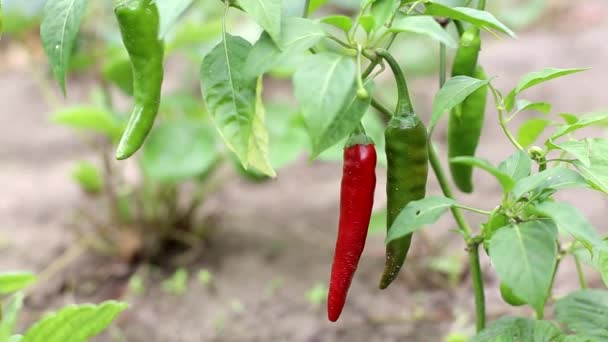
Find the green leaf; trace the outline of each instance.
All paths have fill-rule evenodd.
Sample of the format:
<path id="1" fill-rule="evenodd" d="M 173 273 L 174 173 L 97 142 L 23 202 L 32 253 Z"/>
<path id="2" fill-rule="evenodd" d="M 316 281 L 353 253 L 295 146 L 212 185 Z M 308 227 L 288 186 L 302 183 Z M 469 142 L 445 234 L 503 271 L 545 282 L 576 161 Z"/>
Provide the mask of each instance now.
<path id="1" fill-rule="evenodd" d="M 333 16 L 329 16 L 321 18 L 320 21 L 321 22 L 325 24 L 331 25 L 341 29 L 345 32 L 348 32 L 352 27 L 352 21 L 350 17 L 343 15 L 331 15 Z"/>
<path id="2" fill-rule="evenodd" d="M 600 253 L 594 253 L 597 254 L 597 268 L 600 273 L 602 281 L 603 281 L 605 287 L 608 287 L 608 253 L 600 251 L 598 252 Z"/>
<path id="3" fill-rule="evenodd" d="M 8 341 L 14 330 L 17 321 L 18 315 L 23 305 L 24 295 L 18 291 L 12 298 L 10 302 L 7 306 L 3 311 L 3 315 L 0 321 L 0 341 Z"/>
<path id="4" fill-rule="evenodd" d="M 544 70 L 529 73 L 523 76 L 514 90 L 516 94 L 518 94 L 527 89 L 534 86 L 548 81 L 557 78 L 587 70 L 589 69 L 584 68 L 562 69 L 554 68 L 545 68 Z"/>
<path id="5" fill-rule="evenodd" d="M 310 2 L 308 12 L 309 15 L 313 13 L 319 8 L 329 2 L 329 0 L 310 0 Z"/>
<path id="6" fill-rule="evenodd" d="M 520 127 L 518 131 L 517 140 L 523 147 L 527 147 L 534 143 L 543 132 L 547 126 L 551 123 L 549 120 L 536 118 L 532 118 L 524 122 Z"/>
<path id="7" fill-rule="evenodd" d="M 433 3 L 427 3 L 425 14 L 433 16 L 447 17 L 456 20 L 464 21 L 485 29 L 495 29 L 504 33 L 512 37 L 516 37 L 514 32 L 488 12 L 466 7 L 456 7 L 452 8 L 435 2 Z"/>
<path id="8" fill-rule="evenodd" d="M 159 38 L 161 39 L 165 37 L 170 29 L 171 29 L 181 14 L 192 4 L 193 0 L 155 0 L 158 10 L 160 17 L 160 21 Z"/>
<path id="9" fill-rule="evenodd" d="M 344 108 L 344 104 L 351 100 L 352 89 L 355 79 L 355 65 L 351 58 L 331 53 L 320 53 L 309 58 L 294 75 L 293 79 L 295 96 L 302 111 L 313 145 L 313 150 L 317 151 L 319 138 L 327 129 L 333 118 Z"/>
<path id="10" fill-rule="evenodd" d="M 143 149 L 141 165 L 146 175 L 160 181 L 167 182 L 177 182 L 201 175 L 208 171 L 215 163 L 218 157 L 212 131 L 199 123 L 187 120 L 164 122 L 156 127 L 151 133 Z"/>
<path id="11" fill-rule="evenodd" d="M 431 224 L 435 222 L 449 209 L 458 203 L 449 198 L 440 196 L 430 196 L 420 200 L 410 202 L 399 214 L 389 229 L 385 243 L 386 244 L 421 229 L 425 225 Z"/>
<path id="12" fill-rule="evenodd" d="M 523 99 L 521 99 L 516 101 L 517 107 L 517 113 L 525 111 L 537 111 L 544 114 L 548 114 L 551 110 L 552 107 L 550 103 L 544 102 L 533 102 Z"/>
<path id="13" fill-rule="evenodd" d="M 436 125 L 444 114 L 462 102 L 472 93 L 478 89 L 488 84 L 489 80 L 481 80 L 466 76 L 457 76 L 448 80 L 444 85 L 437 93 L 434 99 L 433 109 L 429 126 L 429 132 L 432 132 Z"/>
<path id="14" fill-rule="evenodd" d="M 560 113 L 559 116 L 562 117 L 567 124 L 572 124 L 576 123 L 579 119 L 577 115 L 568 113 Z"/>
<path id="15" fill-rule="evenodd" d="M 133 76 L 131 62 L 127 55 L 108 60 L 102 67 L 102 73 L 105 79 L 116 86 L 127 95 L 132 96 L 133 94 Z"/>
<path id="16" fill-rule="evenodd" d="M 103 176 L 101 172 L 98 167 L 91 163 L 87 161 L 81 161 L 74 166 L 71 173 L 72 179 L 86 192 L 93 194 L 97 194 L 103 190 L 104 182 Z"/>
<path id="17" fill-rule="evenodd" d="M 608 118 L 608 113 L 602 113 L 600 114 L 595 114 L 582 117 L 575 123 L 567 125 L 559 126 L 549 139 L 554 140 L 558 138 L 571 133 L 582 128 L 604 121 Z"/>
<path id="18" fill-rule="evenodd" d="M 282 0 L 238 0 L 237 2 L 243 10 L 253 17 L 253 18 L 270 36 L 276 43 L 280 42 L 281 34 L 281 30 Z"/>
<path id="19" fill-rule="evenodd" d="M 555 304 L 555 313 L 558 321 L 566 324 L 570 330 L 594 338 L 593 341 L 599 340 L 603 341 L 608 340 L 608 292 L 604 290 L 584 289 L 570 294 L 558 300 Z"/>
<path id="20" fill-rule="evenodd" d="M 0 274 L 0 294 L 7 294 L 15 292 L 23 289 L 36 281 L 37 277 L 33 273 L 27 272 L 4 272 Z"/>
<path id="21" fill-rule="evenodd" d="M 116 316 L 127 308 L 127 304 L 114 301 L 107 301 L 98 305 L 84 304 L 86 305 L 71 305 L 64 308 L 57 312 L 47 315 L 41 320 L 34 324 L 25 334 L 22 342 L 85 342 L 90 338 L 97 335 L 109 326 Z"/>
<path id="22" fill-rule="evenodd" d="M 23 336 L 21 335 L 15 335 L 11 336 L 8 340 L 8 342 L 22 342 L 23 340 Z"/>
<path id="23" fill-rule="evenodd" d="M 78 32 L 81 21 L 86 9 L 87 4 L 87 0 L 47 0 L 44 10 L 43 19 L 40 28 L 40 34 L 44 50 L 51 65 L 54 75 L 60 86 L 65 96 L 66 93 L 65 79 L 67 69 L 69 65 L 72 51 Z"/>
<path id="24" fill-rule="evenodd" d="M 175 33 L 171 35 L 171 39 L 168 43 L 165 50 L 165 54 L 168 55 L 173 51 L 180 48 L 195 46 L 215 40 L 222 32 L 222 18 L 208 18 L 204 21 L 196 20 L 189 20 L 178 25 L 175 30 Z"/>
<path id="25" fill-rule="evenodd" d="M 529 176 L 531 172 L 532 161 L 527 152 L 521 150 L 517 150 L 516 152 L 500 164 L 499 163 L 498 169 L 509 176 L 516 182 L 524 178 Z"/>
<path id="26" fill-rule="evenodd" d="M 361 26 L 368 34 L 373 31 L 374 28 L 376 24 L 375 21 L 374 17 L 370 15 L 363 15 L 358 18 L 358 21 Z"/>
<path id="27" fill-rule="evenodd" d="M 375 23 L 375 30 L 385 25 L 389 19 L 395 11 L 399 5 L 399 1 L 389 0 L 376 0 L 372 3 L 370 11 Z"/>
<path id="28" fill-rule="evenodd" d="M 271 164 L 269 157 L 269 135 L 265 125 L 265 121 L 266 111 L 264 106 L 262 97 L 263 85 L 263 77 L 261 76 L 257 80 L 256 95 L 256 114 L 253 119 L 252 124 L 252 133 L 249 138 L 249 144 L 250 148 L 247 163 L 243 166 L 250 166 L 268 176 L 272 177 L 276 177 L 276 173 Z"/>
<path id="29" fill-rule="evenodd" d="M 398 16 L 393 23 L 389 31 L 394 32 L 407 32 L 425 35 L 442 43 L 449 47 L 453 48 L 457 47 L 457 43 L 455 41 L 439 23 L 431 16 Z"/>
<path id="30" fill-rule="evenodd" d="M 113 141 L 117 141 L 122 134 L 123 129 L 123 125 L 112 113 L 105 109 L 97 107 L 83 106 L 75 106 L 62 109 L 51 114 L 51 121 L 55 123 L 71 127 L 72 128 L 86 130 L 102 134 L 107 136 Z"/>
<path id="31" fill-rule="evenodd" d="M 248 75 L 255 78 L 267 72 L 277 65 L 292 58 L 296 54 L 307 50 L 316 44 L 326 35 L 319 24 L 308 19 L 293 17 L 283 19 L 280 44 L 276 44 L 267 33 L 263 33 L 255 44 L 248 57 L 246 63 Z"/>
<path id="32" fill-rule="evenodd" d="M 369 234 L 383 233 L 386 231 L 387 217 L 387 211 L 385 207 L 380 210 L 374 211 L 371 216 L 368 231 Z"/>
<path id="33" fill-rule="evenodd" d="M 515 198 L 519 198 L 529 192 L 540 192 L 544 190 L 556 190 L 572 188 L 585 188 L 589 186 L 585 179 L 577 172 L 572 170 L 561 167 L 554 167 L 519 180 L 515 185 L 513 192 Z"/>
<path id="34" fill-rule="evenodd" d="M 567 203 L 559 202 L 543 202 L 535 207 L 535 211 L 543 215 L 548 217 L 557 225 L 560 230 L 570 234 L 586 246 L 608 252 L 608 245 L 600 237 L 592 225 L 588 221 L 584 215 L 575 207 Z"/>
<path id="35" fill-rule="evenodd" d="M 489 161 L 475 157 L 462 156 L 464 157 L 457 157 L 450 159 L 450 162 L 455 163 L 464 164 L 474 166 L 484 170 L 492 175 L 497 178 L 503 188 L 505 192 L 509 192 L 513 187 L 515 185 L 515 181 L 507 174 L 503 172 L 498 168 L 491 164 Z"/>
<path id="36" fill-rule="evenodd" d="M 557 257 L 557 249 L 555 240 L 557 236 L 557 229 L 550 220 L 535 220 L 501 228 L 495 232 L 491 239 L 489 250 L 491 260 L 501 281 L 513 290 L 514 294 L 533 306 L 537 312 L 542 312 L 549 290 Z"/>
<path id="37" fill-rule="evenodd" d="M 588 139 L 567 141 L 562 143 L 548 142 L 551 149 L 557 148 L 562 150 L 566 152 L 576 158 L 584 167 L 589 167 L 591 163 L 590 157 L 591 157 L 592 150 L 596 148 L 596 145 L 606 144 L 608 147 L 608 140 L 600 138 L 595 139 L 591 138 L 586 138 Z"/>
<path id="38" fill-rule="evenodd" d="M 568 143 L 562 143 L 558 146 L 566 145 L 569 152 L 573 153 L 579 160 L 574 162 L 574 164 L 585 179 L 595 188 L 605 193 L 608 193 L 608 140 L 599 138 L 597 139 L 589 139 L 583 140 L 580 144 L 568 147 Z"/>
<path id="39" fill-rule="evenodd" d="M 504 317 L 491 323 L 481 332 L 469 342 L 512 342 L 516 341 L 545 342 L 562 342 L 564 337 L 563 333 L 552 322 L 520 317 Z"/>
<path id="40" fill-rule="evenodd" d="M 252 46 L 244 39 L 227 34 L 224 41 L 219 43 L 203 60 L 200 73 L 201 87 L 206 104 L 217 128 L 229 149 L 235 153 L 245 168 L 249 167 L 250 162 L 264 154 L 265 145 L 260 139 L 264 129 L 260 124 L 263 120 L 262 113 L 256 105 L 256 79 L 248 76 L 246 72 L 246 60 Z"/>
<path id="41" fill-rule="evenodd" d="M 313 149 L 311 158 L 316 158 L 319 154 L 341 141 L 351 133 L 353 132 L 369 108 L 371 101 L 371 96 L 364 99 L 358 98 L 356 94 L 357 90 L 356 84 L 352 88 L 348 96 L 348 100 L 340 111 L 334 117 L 326 116 L 325 119 L 324 129 L 309 133 L 313 138 Z M 372 93 L 372 87 L 370 82 L 366 86 L 368 93 Z"/>

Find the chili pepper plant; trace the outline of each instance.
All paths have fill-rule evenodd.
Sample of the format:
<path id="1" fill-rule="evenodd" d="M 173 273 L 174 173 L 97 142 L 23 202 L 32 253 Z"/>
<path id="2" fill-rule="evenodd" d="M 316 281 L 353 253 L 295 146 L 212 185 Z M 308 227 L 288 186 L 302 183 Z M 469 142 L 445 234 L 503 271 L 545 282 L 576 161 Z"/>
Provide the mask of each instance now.
<path id="1" fill-rule="evenodd" d="M 443 215 L 451 214 L 468 256 L 477 332 L 472 341 L 537 340 L 564 341 L 602 341 L 608 337 L 608 292 L 603 289 L 588 289 L 580 263 L 590 264 L 608 280 L 608 245 L 577 207 L 554 198 L 564 188 L 608 193 L 606 161 L 607 140 L 602 137 L 581 137 L 578 130 L 606 121 L 608 114 L 550 116 L 551 104 L 525 100 L 526 89 L 585 70 L 548 68 L 523 75 L 511 89 L 496 89 L 493 79 L 505 70 L 484 70 L 479 61 L 485 39 L 513 39 L 517 35 L 485 8 L 493 1 L 363 0 L 354 15 L 334 14 L 324 0 L 287 1 L 275 0 L 209 0 L 197 10 L 220 10 L 218 45 L 201 53 L 189 52 L 200 64 L 198 78 L 209 122 L 197 116 L 179 124 L 162 122 L 151 130 L 162 101 L 163 61 L 175 45 L 196 34 L 186 25 L 176 31 L 188 17 L 181 15 L 193 1 L 115 0 L 114 9 L 124 46 L 121 63 L 106 66 L 107 80 L 135 97 L 127 127 L 98 110 L 108 125 L 97 122 L 89 128 L 110 127 L 118 160 L 140 155 L 143 164 L 155 163 L 172 177 L 175 166 L 189 176 L 198 176 L 211 169 L 215 154 L 214 145 L 197 126 L 213 127 L 244 169 L 275 178 L 277 165 L 275 152 L 285 148 L 272 137 L 270 128 L 278 116 L 271 115 L 264 85 L 274 77 L 291 78 L 295 105 L 282 107 L 283 115 L 299 119 L 308 136 L 311 160 L 334 147 L 344 147 L 344 170 L 340 194 L 340 215 L 335 254 L 332 266 L 328 300 L 328 316 L 331 322 L 348 313 L 347 294 L 365 244 L 372 208 L 376 175 L 386 173 L 387 214 L 385 270 L 378 270 L 379 289 L 388 288 L 407 264 L 407 252 L 420 230 L 429 228 Z M 40 35 L 53 72 L 64 92 L 70 57 L 87 4 L 86 0 L 48 0 Z M 437 41 L 438 83 L 431 113 L 421 113 L 416 100 L 410 97 L 407 79 L 393 48 L 407 34 L 421 34 Z M 499 280 L 502 296 L 509 305 L 528 305 L 530 315 L 486 322 L 484 277 L 480 265 L 480 253 L 486 253 Z M 486 116 L 496 114 L 505 139 L 513 145 L 513 154 L 496 166 L 476 153 Z M 475 172 L 488 172 L 503 190 L 502 201 L 479 208 L 468 205 L 461 193 L 473 193 Z M 575 259 L 582 289 L 558 299 L 552 294 L 556 271 L 566 258 Z M 381 76 L 393 78 L 397 86 L 396 108 L 387 107 L 376 86 Z M 256 22 L 262 31 L 258 37 L 241 37 L 233 17 L 243 15 Z M 433 142 L 440 138 L 434 128 L 443 120 L 448 120 L 448 159 L 441 158 Z M 514 128 L 513 119 L 525 111 L 537 111 L 543 115 Z M 371 134 L 370 116 L 386 120 L 385 136 Z M 437 178 L 442 193 L 427 193 L 427 178 Z M 464 211 L 483 217 L 484 223 L 477 227 L 469 225 Z M 186 168 L 182 161 L 185 149 L 195 149 Z M 174 146 L 160 158 L 154 151 L 165 145 Z M 188 144 L 174 144 L 186 135 Z M 205 142 L 192 144 L 198 137 Z"/>

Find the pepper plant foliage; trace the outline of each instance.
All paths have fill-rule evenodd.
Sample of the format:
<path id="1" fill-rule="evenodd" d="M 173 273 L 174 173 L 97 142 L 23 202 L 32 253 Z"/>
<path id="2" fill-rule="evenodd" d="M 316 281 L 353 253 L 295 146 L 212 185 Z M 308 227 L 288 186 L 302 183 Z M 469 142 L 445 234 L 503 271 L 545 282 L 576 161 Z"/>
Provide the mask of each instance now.
<path id="1" fill-rule="evenodd" d="M 603 138 L 575 138 L 576 131 L 607 120 L 608 114 L 543 116 L 526 121 L 514 135 L 508 123 L 523 111 L 551 112 L 551 105 L 544 102 L 529 102 L 522 97 L 526 90 L 547 81 L 585 70 L 549 68 L 524 75 L 516 86 L 507 92 L 501 92 L 488 80 L 477 79 L 468 75 L 456 75 L 445 82 L 446 68 L 443 62 L 439 76 L 442 86 L 436 94 L 428 126 L 430 164 L 441 185 L 443 195 L 434 194 L 405 206 L 388 230 L 387 243 L 423 229 L 451 209 L 469 251 L 479 334 L 474 341 L 499 341 L 511 338 L 518 340 L 593 341 L 607 338 L 608 292 L 600 290 L 581 290 L 557 300 L 554 305 L 556 319 L 569 328 L 563 331 L 554 323 L 543 319 L 555 279 L 555 273 L 562 260 L 570 257 L 590 263 L 608 280 L 608 245 L 576 207 L 553 198 L 558 191 L 575 188 L 608 193 L 607 140 Z M 312 146 L 310 155 L 314 158 L 333 146 L 339 145 L 369 117 L 379 113 L 385 116 L 393 115 L 376 97 L 375 78 L 384 71 L 378 48 L 390 50 L 392 43 L 404 34 L 425 35 L 442 45 L 439 58 L 445 63 L 447 48 L 458 48 L 460 31 L 465 27 L 474 27 L 499 35 L 515 37 L 515 33 L 484 8 L 486 1 L 362 0 L 360 10 L 354 16 L 315 14 L 328 0 L 301 1 L 299 13 L 280 0 L 215 0 L 225 8 L 220 42 L 201 58 L 200 85 L 207 109 L 226 146 L 236 155 L 244 167 L 272 176 L 276 174 L 263 92 L 265 77 L 280 69 L 292 77 L 294 95 Z M 494 176 L 504 192 L 503 200 L 490 210 L 467 207 L 455 198 L 432 143 L 434 129 L 447 113 L 455 109 L 473 93 L 485 86 L 489 91 L 505 135 L 516 151 L 497 166 L 479 156 L 461 156 L 448 161 L 478 168 Z M 41 29 L 41 37 L 54 74 L 63 90 L 71 52 L 87 2 L 83 0 L 48 0 Z M 504 288 L 510 290 L 509 295 L 534 309 L 537 319 L 509 317 L 493 322 L 486 327 L 483 280 L 479 264 L 479 246 L 483 246 Z M 193 0 L 155 0 L 160 16 L 159 40 L 165 38 Z M 251 41 L 237 35 L 227 19 L 238 12 L 246 14 L 260 26 L 262 32 L 257 40 Z M 467 209 L 488 218 L 479 229 L 470 228 L 461 211 Z M 548 128 L 550 136 L 537 146 L 532 146 Z M 121 82 L 128 93 L 130 84 Z M 581 273 L 581 285 L 585 288 L 584 277 Z"/>

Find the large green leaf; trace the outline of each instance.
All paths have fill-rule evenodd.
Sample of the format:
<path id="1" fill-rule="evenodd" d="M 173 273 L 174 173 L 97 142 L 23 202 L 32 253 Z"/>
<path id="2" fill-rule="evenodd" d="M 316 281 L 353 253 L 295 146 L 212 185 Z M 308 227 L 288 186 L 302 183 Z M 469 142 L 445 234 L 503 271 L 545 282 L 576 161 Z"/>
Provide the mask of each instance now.
<path id="1" fill-rule="evenodd" d="M 516 152 L 504 161 L 499 164 L 498 169 L 509 176 L 516 182 L 524 178 L 529 176 L 531 172 L 532 161 L 528 154 L 522 150 L 517 150 Z"/>
<path id="2" fill-rule="evenodd" d="M 175 23 L 180 15 L 192 4 L 193 0 L 155 0 L 159 13 L 160 17 L 160 21 L 159 38 L 165 37 L 167 33 L 172 27 Z"/>
<path id="3" fill-rule="evenodd" d="M 605 241 L 602 240 L 599 235 L 583 214 L 575 207 L 567 203 L 559 202 L 544 202 L 535 207 L 536 211 L 552 219 L 558 227 L 561 230 L 570 234 L 585 245 L 589 247 L 593 246 L 596 249 L 608 252 L 608 246 Z"/>
<path id="4" fill-rule="evenodd" d="M 103 108 L 87 106 L 75 106 L 73 107 L 64 108 L 51 114 L 51 118 L 52 122 L 63 125 L 68 126 L 72 128 L 86 130 L 102 134 L 108 136 L 111 140 L 116 141 L 122 136 L 123 124 L 110 112 Z"/>
<path id="5" fill-rule="evenodd" d="M 557 249 L 556 245 L 557 229 L 550 220 L 535 220 L 501 228 L 495 232 L 490 241 L 489 253 L 492 262 L 500 279 L 504 284 L 512 289 L 513 293 L 534 307 L 537 312 L 542 312 L 549 292 L 557 257 Z"/>
<path id="6" fill-rule="evenodd" d="M 457 47 L 456 41 L 448 34 L 446 30 L 442 28 L 432 16 L 398 16 L 394 21 L 390 29 L 393 32 L 407 32 L 421 34 L 425 35 L 438 41 L 445 44 L 446 46 L 454 48 Z"/>
<path id="7" fill-rule="evenodd" d="M 587 70 L 588 69 L 568 69 L 546 68 L 540 71 L 528 73 L 521 78 L 517 86 L 512 90 L 509 93 L 504 100 L 506 110 L 511 111 L 515 104 L 515 99 L 518 94 L 529 88 L 544 82 L 571 74 Z"/>
<path id="8" fill-rule="evenodd" d="M 472 93 L 478 89 L 488 84 L 489 80 L 481 80 L 466 76 L 457 76 L 448 80 L 435 96 L 431 118 L 429 126 L 429 132 L 432 132 L 436 125 L 444 114 L 462 102 Z"/>
<path id="9" fill-rule="evenodd" d="M 569 294 L 565 297 L 558 300 L 555 305 L 555 311 L 557 319 L 561 322 L 566 324 L 570 330 L 594 338 L 594 341 L 604 341 L 608 340 L 608 291 L 604 290 L 586 289 Z"/>
<path id="10" fill-rule="evenodd" d="M 21 290 L 33 283 L 38 279 L 33 273 L 27 272 L 4 272 L 0 274 L 0 294 L 7 294 Z"/>
<path id="11" fill-rule="evenodd" d="M 334 119 L 352 98 L 352 89 L 355 79 L 355 65 L 351 58 L 331 53 L 322 53 L 310 57 L 307 61 L 295 74 L 293 78 L 295 96 L 303 113 L 313 146 L 313 154 L 317 155 L 320 151 L 322 138 L 328 131 Z"/>
<path id="12" fill-rule="evenodd" d="M 371 101 L 371 96 L 361 100 L 357 95 L 357 88 L 354 84 L 348 96 L 346 101 L 343 107 L 335 116 L 326 118 L 327 121 L 323 130 L 314 134 L 312 158 L 316 158 L 321 153 L 339 142 L 353 132 L 369 108 Z M 372 89 L 371 83 L 366 86 L 368 93 L 371 93 Z"/>
<path id="13" fill-rule="evenodd" d="M 65 96 L 66 93 L 65 80 L 67 68 L 68 68 L 73 47 L 77 36 L 81 21 L 86 9 L 87 4 L 87 0 L 48 0 L 45 6 L 43 19 L 40 28 L 40 34 L 44 50 L 51 65 L 54 75 L 58 82 Z"/>
<path id="14" fill-rule="evenodd" d="M 513 192 L 515 198 L 519 198 L 529 192 L 537 193 L 546 190 L 556 190 L 572 188 L 584 188 L 589 187 L 587 182 L 578 172 L 561 167 L 557 167 L 555 168 L 551 168 L 519 180 L 515 185 Z"/>
<path id="15" fill-rule="evenodd" d="M 162 123 L 151 132 L 143 149 L 141 164 L 145 173 L 149 176 L 160 181 L 176 182 L 201 175 L 208 171 L 214 164 L 218 157 L 214 139 L 213 131 L 202 125 L 188 120 L 182 120 Z"/>
<path id="16" fill-rule="evenodd" d="M 224 39 L 202 60 L 200 75 L 201 87 L 206 104 L 218 130 L 229 148 L 234 151 L 243 165 L 247 169 L 252 161 L 266 159 L 267 143 L 259 138 L 266 135 L 265 127 L 259 123 L 264 121 L 263 114 L 256 100 L 256 79 L 247 75 L 246 62 L 252 47 L 246 40 L 227 34 Z"/>
<path id="17" fill-rule="evenodd" d="M 321 39 L 326 35 L 319 24 L 308 19 L 293 17 L 288 17 L 283 20 L 281 34 L 281 39 L 279 43 L 275 43 L 267 33 L 263 32 L 259 39 L 254 45 L 252 50 L 247 59 L 247 73 L 252 77 L 257 77 L 288 60 L 296 54 L 306 50 L 315 45 Z"/>
<path id="18" fill-rule="evenodd" d="M 550 140 L 554 140 L 558 138 L 571 133 L 582 128 L 602 122 L 608 119 L 608 113 L 597 113 L 599 114 L 594 114 L 581 117 L 576 123 L 560 126 L 557 128 L 550 138 Z"/>
<path id="19" fill-rule="evenodd" d="M 481 332 L 470 341 L 473 342 L 512 342 L 516 341 L 527 342 L 563 342 L 564 334 L 552 322 L 520 317 L 504 317 L 496 321 L 492 322 Z"/>
<path id="20" fill-rule="evenodd" d="M 74 305 L 68 306 L 55 313 L 51 313 L 41 320 L 36 323 L 26 332 L 22 342 L 86 342 L 90 338 L 97 335 L 109 326 L 112 321 L 123 311 L 127 308 L 127 304 L 114 301 L 107 301 L 98 305 L 84 304 L 86 305 Z"/>
<path id="21" fill-rule="evenodd" d="M 430 196 L 420 200 L 410 202 L 399 214 L 389 229 L 385 243 L 387 244 L 391 241 L 395 240 L 414 232 L 426 225 L 434 223 L 449 209 L 457 204 L 454 200 L 446 197 L 438 196 Z"/>
<path id="22" fill-rule="evenodd" d="M 426 10 L 425 14 L 435 16 L 446 17 L 470 23 L 481 28 L 491 29 L 495 29 L 514 37 L 516 36 L 514 32 L 488 12 L 466 7 L 449 7 L 435 2 L 426 4 Z"/>
<path id="23" fill-rule="evenodd" d="M 282 6 L 283 0 L 238 0 L 237 2 L 243 10 L 253 17 L 253 18 L 272 38 L 276 42 L 280 42 Z"/>

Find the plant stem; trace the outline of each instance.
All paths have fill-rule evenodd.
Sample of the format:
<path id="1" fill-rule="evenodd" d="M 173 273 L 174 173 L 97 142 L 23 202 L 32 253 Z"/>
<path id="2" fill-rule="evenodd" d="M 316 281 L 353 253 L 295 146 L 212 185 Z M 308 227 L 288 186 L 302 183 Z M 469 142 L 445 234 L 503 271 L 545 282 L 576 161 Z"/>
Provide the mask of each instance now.
<path id="1" fill-rule="evenodd" d="M 581 289 L 585 289 L 589 286 L 587 286 L 587 282 L 585 277 L 579 257 L 575 254 L 573 254 L 574 259 L 575 261 L 578 278 Z"/>
<path id="2" fill-rule="evenodd" d="M 480 214 L 484 215 L 488 215 L 488 216 L 492 214 L 492 212 L 490 211 L 480 209 L 459 204 L 457 207 L 462 209 L 465 210 Z"/>
<path id="3" fill-rule="evenodd" d="M 485 10 L 486 4 L 486 0 L 479 0 L 477 5 L 477 9 L 481 10 Z"/>
<path id="4" fill-rule="evenodd" d="M 484 287 L 479 257 L 479 243 L 475 242 L 468 246 L 469 262 L 470 260 L 472 283 L 475 297 L 476 315 L 476 327 L 477 333 L 485 328 L 485 300 Z"/>
<path id="5" fill-rule="evenodd" d="M 497 108 L 499 120 L 499 124 L 501 127 L 504 133 L 512 144 L 519 150 L 525 150 L 513 135 L 512 135 L 507 126 L 508 121 L 504 119 L 504 114 L 502 106 L 500 105 L 501 101 L 499 100 L 499 96 L 497 91 L 489 82 L 488 86 L 492 94 Z"/>
<path id="6" fill-rule="evenodd" d="M 448 181 L 444 171 L 441 165 L 436 151 L 433 145 L 430 143 L 428 148 L 429 158 L 430 163 L 438 181 L 442 191 L 445 196 L 454 200 L 454 196 L 452 192 Z M 453 216 L 460 230 L 469 244 L 472 232 L 472 231 L 469 225 L 461 211 L 459 207 L 452 207 L 451 210 Z"/>
<path id="7" fill-rule="evenodd" d="M 467 243 L 473 290 L 474 290 L 476 313 L 476 328 L 478 332 L 484 329 L 485 325 L 485 301 L 484 286 L 478 251 L 479 242 L 471 238 L 472 230 L 458 207 L 452 207 L 451 211 L 455 220 Z M 454 198 L 453 194 L 442 167 L 436 151 L 429 136 L 429 158 L 431 166 L 436 176 L 444 195 L 449 198 Z M 446 62 L 440 63 L 440 88 L 444 85 L 447 73 Z M 446 54 L 446 49 L 440 49 L 440 61 L 447 59 Z"/>
<path id="8" fill-rule="evenodd" d="M 370 63 L 366 69 L 362 74 L 362 76 L 364 79 L 368 77 L 374 69 L 380 62 L 383 58 L 380 56 L 376 56 Z M 393 43 L 398 33 L 393 33 L 386 44 L 385 44 L 384 50 L 389 50 L 390 47 Z"/>

